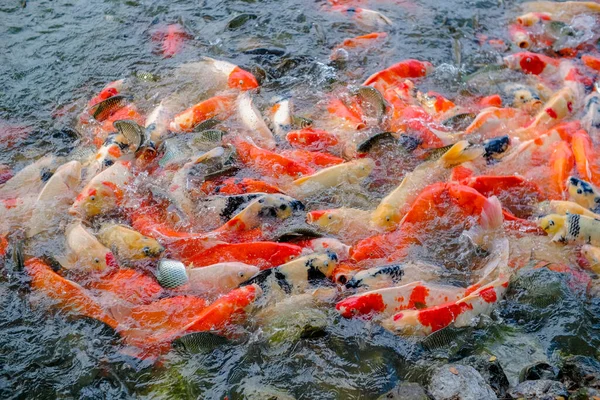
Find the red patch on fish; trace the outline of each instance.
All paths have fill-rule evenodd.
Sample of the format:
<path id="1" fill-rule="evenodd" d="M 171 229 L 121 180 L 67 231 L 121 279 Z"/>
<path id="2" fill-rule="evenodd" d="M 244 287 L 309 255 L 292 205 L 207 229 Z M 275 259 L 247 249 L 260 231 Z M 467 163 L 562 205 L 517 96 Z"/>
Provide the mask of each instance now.
<path id="1" fill-rule="evenodd" d="M 449 325 L 456 320 L 458 316 L 466 311 L 473 309 L 473 306 L 464 302 L 455 303 L 443 305 L 426 309 L 420 311 L 418 317 L 419 322 L 424 326 L 430 327 L 433 333 Z"/>
<path id="2" fill-rule="evenodd" d="M 336 308 L 345 318 L 349 318 L 356 314 L 362 316 L 376 312 L 380 312 L 384 311 L 386 307 L 381 294 L 377 293 L 372 293 L 355 297 L 351 297 L 336 304 Z"/>
<path id="3" fill-rule="evenodd" d="M 497 296 L 494 288 L 493 287 L 489 287 L 489 288 L 484 289 L 479 292 L 480 297 L 486 302 L 489 303 L 493 303 L 497 301 Z"/>
<path id="4" fill-rule="evenodd" d="M 545 111 L 551 118 L 556 119 L 558 117 L 557 114 L 554 109 L 550 108 L 547 108 Z"/>
<path id="5" fill-rule="evenodd" d="M 526 73 L 537 75 L 541 74 L 544 70 L 546 63 L 541 60 L 537 55 L 530 54 L 520 59 L 520 66 L 522 70 Z"/>
<path id="6" fill-rule="evenodd" d="M 117 202 L 121 202 L 123 198 L 124 194 L 122 190 L 121 189 L 117 187 L 117 185 L 112 182 L 106 181 L 105 181 L 101 184 L 107 187 L 112 191 L 115 196 L 117 200 Z"/>
<path id="7" fill-rule="evenodd" d="M 429 289 L 425 286 L 419 285 L 412 290 L 411 294 L 407 308 L 414 308 L 419 309 L 427 306 L 426 299 L 429 293 Z"/>

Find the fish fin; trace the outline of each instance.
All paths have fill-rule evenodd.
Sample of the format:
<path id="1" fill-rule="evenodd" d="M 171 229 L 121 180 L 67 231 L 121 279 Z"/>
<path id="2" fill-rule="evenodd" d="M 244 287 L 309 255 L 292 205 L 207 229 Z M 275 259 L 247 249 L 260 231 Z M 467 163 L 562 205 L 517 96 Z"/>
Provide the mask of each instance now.
<path id="1" fill-rule="evenodd" d="M 481 227 L 486 230 L 494 230 L 501 227 L 504 221 L 503 214 L 502 206 L 499 200 L 496 196 L 491 196 L 493 197 L 488 198 L 483 207 L 483 210 L 481 216 Z"/>
<path id="2" fill-rule="evenodd" d="M 14 269 L 17 271 L 24 271 L 25 267 L 24 262 L 24 257 L 23 242 L 19 241 L 13 245 L 12 254 L 12 258 L 14 265 Z"/>
<path id="3" fill-rule="evenodd" d="M 470 161 L 482 155 L 483 155 L 484 151 L 482 147 L 478 146 L 472 146 L 469 142 L 465 140 L 461 140 L 455 144 L 447 151 L 440 157 L 440 162 L 447 166 L 459 165 L 465 162 Z"/>
<path id="4" fill-rule="evenodd" d="M 481 246 L 484 244 L 486 236 L 489 236 L 489 233 L 496 230 L 502 226 L 503 220 L 503 216 L 502 207 L 499 200 L 494 196 L 488 198 L 484 204 L 479 224 L 473 227 L 464 233 L 476 245 Z"/>

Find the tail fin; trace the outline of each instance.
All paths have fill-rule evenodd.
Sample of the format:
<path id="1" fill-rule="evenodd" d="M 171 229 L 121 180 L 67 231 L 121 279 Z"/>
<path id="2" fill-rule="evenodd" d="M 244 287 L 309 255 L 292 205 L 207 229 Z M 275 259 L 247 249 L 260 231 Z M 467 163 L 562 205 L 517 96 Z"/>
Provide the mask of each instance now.
<path id="1" fill-rule="evenodd" d="M 439 160 L 448 167 L 461 164 L 465 162 L 473 160 L 483 155 L 484 149 L 480 146 L 472 146 L 467 140 L 462 140 L 453 145 Z"/>
<path id="2" fill-rule="evenodd" d="M 482 229 L 489 231 L 494 230 L 502 226 L 503 222 L 504 223 L 502 206 L 500 202 L 496 196 L 492 196 L 485 202 L 481 216 L 481 221 L 480 225 Z"/>

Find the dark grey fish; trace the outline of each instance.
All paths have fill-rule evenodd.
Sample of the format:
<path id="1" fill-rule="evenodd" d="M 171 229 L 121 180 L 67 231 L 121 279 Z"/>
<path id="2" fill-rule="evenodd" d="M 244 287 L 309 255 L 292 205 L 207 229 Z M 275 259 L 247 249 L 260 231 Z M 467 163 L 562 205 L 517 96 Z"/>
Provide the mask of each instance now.
<path id="1" fill-rule="evenodd" d="M 239 28 L 248 22 L 248 21 L 257 19 L 258 17 L 257 15 L 253 14 L 245 13 L 243 13 L 236 16 L 230 20 L 227 24 L 226 28 L 229 30 L 235 30 Z"/>
<path id="2" fill-rule="evenodd" d="M 145 141 L 145 129 L 132 120 L 118 120 L 112 123 L 114 127 L 118 132 L 124 136 L 127 141 L 128 145 L 133 146 L 135 152 L 142 146 Z"/>
<path id="3" fill-rule="evenodd" d="M 369 86 L 362 86 L 353 91 L 353 95 L 359 100 L 366 114 L 371 117 L 376 118 L 380 123 L 386 113 L 388 108 L 388 104 L 381 93 L 373 87 Z"/>
<path id="4" fill-rule="evenodd" d="M 207 332 L 196 332 L 187 334 L 176 339 L 172 343 L 173 347 L 177 350 L 193 354 L 209 352 L 219 347 L 230 343 L 228 339 L 208 330 Z"/>
<path id="5" fill-rule="evenodd" d="M 209 130 L 220 124 L 222 121 L 215 117 L 211 118 L 203 121 L 194 127 L 193 131 L 196 132 L 200 132 Z"/>
<path id="6" fill-rule="evenodd" d="M 457 131 L 464 131 L 473 121 L 477 115 L 474 113 L 461 113 L 448 118 L 442 122 L 442 125 L 450 129 Z"/>
<path id="7" fill-rule="evenodd" d="M 88 112 L 95 119 L 100 122 L 104 121 L 106 119 L 113 113 L 125 106 L 127 102 L 131 101 L 131 97 L 124 95 L 115 95 L 96 104 L 90 108 Z"/>

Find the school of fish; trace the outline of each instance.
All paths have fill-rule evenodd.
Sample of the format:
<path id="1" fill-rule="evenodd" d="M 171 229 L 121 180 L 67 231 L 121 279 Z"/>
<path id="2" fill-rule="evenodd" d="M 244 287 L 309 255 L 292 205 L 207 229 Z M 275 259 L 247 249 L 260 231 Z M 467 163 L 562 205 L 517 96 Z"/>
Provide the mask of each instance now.
<path id="1" fill-rule="evenodd" d="M 0 255 L 13 258 L 29 275 L 32 294 L 50 299 L 52 306 L 73 317 L 91 317 L 111 327 L 122 337 L 124 353 L 155 360 L 188 335 L 201 332 L 233 339 L 253 315 L 297 296 L 319 299 L 338 311 L 340 317 L 373 321 L 396 335 L 425 336 L 450 326 L 458 328 L 473 325 L 502 299 L 513 274 L 521 268 L 547 268 L 573 276 L 593 296 L 600 263 L 600 56 L 597 46 L 600 3 L 535 1 L 524 4 L 507 29 L 513 45 L 482 37 L 494 46 L 516 49 L 468 78 L 480 86 L 493 76 L 508 76 L 483 96 L 451 96 L 421 89 L 421 82 L 437 68 L 426 60 L 402 59 L 352 85 L 336 88 L 311 109 L 296 112 L 293 96 L 260 99 L 260 77 L 227 61 L 207 58 L 179 65 L 172 72 L 182 88 L 157 97 L 150 108 L 136 106 L 136 89 L 129 78 L 109 83 L 82 109 L 74 127 L 82 138 L 68 156 L 47 155 L 17 172 L 3 171 L 0 189 Z M 394 22 L 377 11 L 348 6 L 342 1 L 331 1 L 329 12 L 341 12 L 367 29 L 383 29 Z M 386 40 L 387 33 L 378 31 L 343 41 L 332 50 L 331 59 L 339 62 Z M 165 58 L 175 55 L 190 38 L 180 25 L 171 25 L 155 34 Z M 38 242 L 58 242 L 55 252 L 39 251 Z M 200 77 L 211 84 L 205 87 L 190 85 Z"/>

